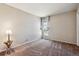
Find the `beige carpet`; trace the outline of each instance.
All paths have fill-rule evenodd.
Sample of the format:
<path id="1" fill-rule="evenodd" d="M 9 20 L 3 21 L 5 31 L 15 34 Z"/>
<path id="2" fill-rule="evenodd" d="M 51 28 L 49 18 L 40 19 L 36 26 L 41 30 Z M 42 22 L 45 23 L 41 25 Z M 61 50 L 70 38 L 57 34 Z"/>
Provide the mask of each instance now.
<path id="1" fill-rule="evenodd" d="M 15 50 L 14 48 L 15 52 L 13 52 L 9 55 L 12 56 L 78 56 L 79 54 L 79 47 L 76 46 L 71 44 L 64 43 L 53 41 L 46 40 L 42 39 L 39 40 L 28 44 L 25 44 L 25 45 L 15 48 Z"/>

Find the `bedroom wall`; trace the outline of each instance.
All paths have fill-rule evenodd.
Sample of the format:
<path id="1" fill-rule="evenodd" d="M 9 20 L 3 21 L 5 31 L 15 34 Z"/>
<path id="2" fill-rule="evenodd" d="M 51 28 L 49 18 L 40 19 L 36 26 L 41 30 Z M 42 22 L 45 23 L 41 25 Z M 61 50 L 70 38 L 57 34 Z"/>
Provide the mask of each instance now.
<path id="1" fill-rule="evenodd" d="M 11 40 L 13 40 L 13 45 L 11 46 L 17 46 L 22 44 L 28 42 L 35 40 L 40 39 L 40 33 L 41 35 L 40 30 L 40 19 L 39 21 L 40 18 L 36 16 L 30 14 L 17 9 L 4 4 L 0 4 L 0 48 L 3 49 L 5 45 L 2 43 L 7 40 L 6 30 L 9 29 L 13 30 L 12 31 Z"/>
<path id="2" fill-rule="evenodd" d="M 50 16 L 50 20 L 49 23 L 50 27 L 49 34 L 49 38 L 52 40 L 64 42 L 68 43 L 75 44 L 77 43 L 76 34 L 76 11 L 69 11 L 71 12 L 61 13 L 63 14 L 54 15 Z"/>
<path id="3" fill-rule="evenodd" d="M 77 44 L 79 47 L 79 6 L 78 4 L 77 14 L 76 18 L 77 16 L 77 22 L 76 20 L 77 25 L 76 23 L 77 27 Z"/>

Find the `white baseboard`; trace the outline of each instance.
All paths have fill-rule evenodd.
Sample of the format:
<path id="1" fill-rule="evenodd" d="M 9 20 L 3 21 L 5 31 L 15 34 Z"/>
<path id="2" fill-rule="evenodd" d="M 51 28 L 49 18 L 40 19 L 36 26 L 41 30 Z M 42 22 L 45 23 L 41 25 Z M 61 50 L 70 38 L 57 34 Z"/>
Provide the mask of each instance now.
<path id="1" fill-rule="evenodd" d="M 27 42 L 20 44 L 16 46 L 14 46 L 11 48 L 16 48 L 26 44 L 34 42 L 38 40 L 39 40 L 41 39 L 37 39 L 35 40 L 34 40 Z"/>

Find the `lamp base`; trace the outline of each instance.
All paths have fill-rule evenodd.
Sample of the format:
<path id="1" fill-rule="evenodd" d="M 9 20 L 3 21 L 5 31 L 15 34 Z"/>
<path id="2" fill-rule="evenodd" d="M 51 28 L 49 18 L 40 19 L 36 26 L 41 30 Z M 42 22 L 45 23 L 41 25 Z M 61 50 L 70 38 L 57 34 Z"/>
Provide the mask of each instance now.
<path id="1" fill-rule="evenodd" d="M 3 43 L 7 46 L 6 53 L 9 54 L 10 54 L 12 50 L 11 47 L 13 41 L 9 40 L 6 42 Z"/>

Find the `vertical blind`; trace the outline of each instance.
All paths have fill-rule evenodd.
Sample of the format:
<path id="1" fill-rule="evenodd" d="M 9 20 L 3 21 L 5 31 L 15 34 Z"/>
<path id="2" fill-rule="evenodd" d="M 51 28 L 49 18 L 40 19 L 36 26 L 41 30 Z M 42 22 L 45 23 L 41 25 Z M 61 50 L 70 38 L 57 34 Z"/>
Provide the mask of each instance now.
<path id="1" fill-rule="evenodd" d="M 50 17 L 49 16 L 47 17 L 41 17 L 41 34 L 42 32 L 41 37 L 43 39 L 48 39 L 48 35 L 49 25 L 48 24 Z"/>

